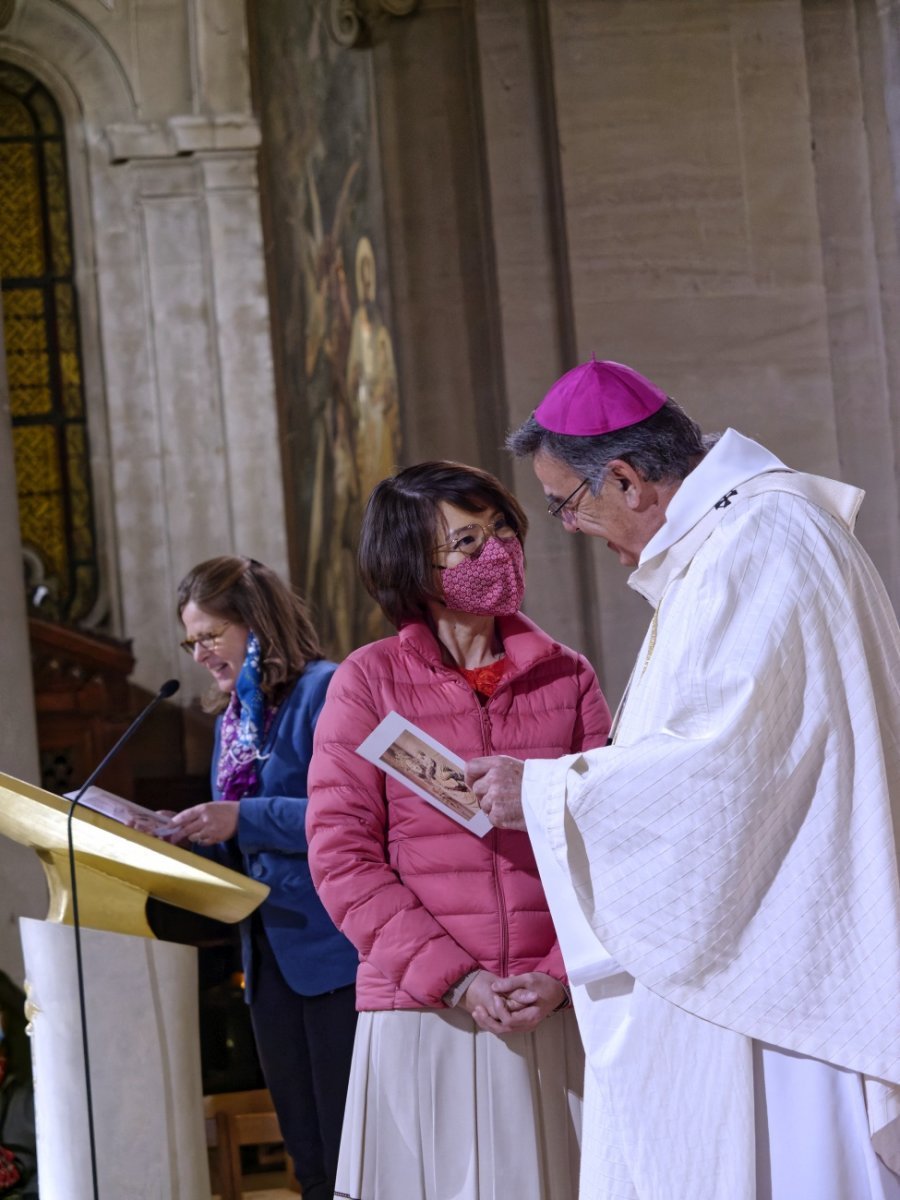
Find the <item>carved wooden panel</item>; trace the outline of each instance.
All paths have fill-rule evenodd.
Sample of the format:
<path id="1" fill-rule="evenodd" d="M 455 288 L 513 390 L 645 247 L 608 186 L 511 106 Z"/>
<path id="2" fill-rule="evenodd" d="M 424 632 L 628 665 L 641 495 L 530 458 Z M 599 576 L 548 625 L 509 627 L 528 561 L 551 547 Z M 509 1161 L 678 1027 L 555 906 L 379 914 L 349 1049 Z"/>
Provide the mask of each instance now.
<path id="1" fill-rule="evenodd" d="M 135 665 L 129 643 L 33 618 L 30 623 L 32 663 L 43 786 L 58 794 L 78 787 L 124 731 L 130 719 L 128 677 Z M 123 754 L 108 767 L 99 782 L 110 790 L 131 798 L 133 783 L 127 755 Z"/>

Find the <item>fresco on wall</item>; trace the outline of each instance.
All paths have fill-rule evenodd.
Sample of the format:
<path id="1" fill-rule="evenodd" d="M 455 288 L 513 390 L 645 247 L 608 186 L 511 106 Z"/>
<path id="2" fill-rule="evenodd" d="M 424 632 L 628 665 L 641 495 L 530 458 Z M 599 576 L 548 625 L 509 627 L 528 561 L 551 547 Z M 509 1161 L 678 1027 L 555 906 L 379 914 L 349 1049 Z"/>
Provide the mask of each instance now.
<path id="1" fill-rule="evenodd" d="M 399 399 L 389 312 L 383 214 L 370 58 L 366 52 L 339 48 L 329 35 L 323 4 L 275 0 L 256 9 L 254 46 L 263 136 L 264 194 L 268 192 L 269 268 L 274 275 L 273 312 L 287 450 L 285 459 L 294 579 L 310 599 L 318 626 L 330 653 L 340 656 L 387 630 L 358 579 L 355 558 L 364 503 L 375 484 L 394 469 L 400 454 L 401 432 Z"/>

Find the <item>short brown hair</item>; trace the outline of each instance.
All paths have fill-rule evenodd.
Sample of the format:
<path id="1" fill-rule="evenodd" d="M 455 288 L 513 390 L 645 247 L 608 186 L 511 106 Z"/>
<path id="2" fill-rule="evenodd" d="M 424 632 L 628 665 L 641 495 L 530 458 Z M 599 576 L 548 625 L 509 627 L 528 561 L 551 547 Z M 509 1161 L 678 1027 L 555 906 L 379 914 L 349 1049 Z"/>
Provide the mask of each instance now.
<path id="1" fill-rule="evenodd" d="M 429 461 L 407 468 L 380 482 L 371 494 L 363 518 L 358 561 L 363 582 L 388 619 L 397 628 L 424 615 L 428 599 L 440 599 L 434 588 L 434 548 L 444 523 L 438 505 L 443 500 L 473 514 L 497 508 L 515 530 L 522 544 L 528 529 L 527 517 L 516 499 L 496 477 L 477 468 L 450 461 Z"/>
<path id="2" fill-rule="evenodd" d="M 188 603 L 192 602 L 208 613 L 247 627 L 254 632 L 260 643 L 262 671 L 262 690 L 270 700 L 277 703 L 310 662 L 324 657 L 303 599 L 271 569 L 254 559 L 232 556 L 219 556 L 202 562 L 189 571 L 178 586 L 177 611 L 179 619 Z M 228 698 L 217 691 L 203 705 L 209 711 L 218 711 L 226 706 Z"/>

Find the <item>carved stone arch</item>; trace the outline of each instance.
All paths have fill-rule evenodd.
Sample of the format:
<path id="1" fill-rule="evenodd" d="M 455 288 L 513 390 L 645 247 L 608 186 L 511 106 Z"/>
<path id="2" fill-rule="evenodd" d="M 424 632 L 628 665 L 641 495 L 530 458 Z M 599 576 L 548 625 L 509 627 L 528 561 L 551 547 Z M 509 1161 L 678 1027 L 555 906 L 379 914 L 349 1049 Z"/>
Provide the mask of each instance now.
<path id="1" fill-rule="evenodd" d="M 136 100 L 124 66 L 106 39 L 83 15 L 55 0 L 18 0 L 11 17 L 0 29 L 0 57 L 12 52 L 29 57 L 31 66 L 23 62 L 27 69 L 44 72 L 42 79 L 57 95 L 64 86 L 67 92 L 65 99 L 77 103 L 79 118 L 100 129 L 113 122 L 135 120 L 137 115 Z M 70 121 L 73 112 L 63 108 L 64 117 Z"/>
<path id="2" fill-rule="evenodd" d="M 114 631 L 120 627 L 116 582 L 118 578 L 108 414 L 101 335 L 96 248 L 100 232 L 94 200 L 109 165 L 109 151 L 101 132 L 109 122 L 133 120 L 137 108 L 125 72 L 109 45 L 89 23 L 74 12 L 49 0 L 30 0 L 15 11 L 13 17 L 0 31 L 0 58 L 30 73 L 50 91 L 63 116 L 73 229 L 74 275 L 79 307 L 84 395 L 90 440 L 90 457 L 98 558 L 100 565 L 98 600 L 82 624 L 95 627 L 111 615 Z"/>

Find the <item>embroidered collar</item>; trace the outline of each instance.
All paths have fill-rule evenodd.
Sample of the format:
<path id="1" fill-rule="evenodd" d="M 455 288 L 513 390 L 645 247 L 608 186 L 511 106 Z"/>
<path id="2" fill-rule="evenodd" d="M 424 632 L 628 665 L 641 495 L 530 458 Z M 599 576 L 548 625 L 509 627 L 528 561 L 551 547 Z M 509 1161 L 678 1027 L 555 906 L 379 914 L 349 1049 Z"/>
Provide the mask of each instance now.
<path id="1" fill-rule="evenodd" d="M 638 566 L 629 578 L 628 584 L 656 607 L 670 580 L 687 567 L 700 548 L 730 509 L 740 498 L 770 490 L 780 490 L 801 496 L 829 512 L 852 530 L 864 493 L 860 489 L 823 477 L 794 472 L 761 445 L 729 429 L 683 482 L 669 504 L 665 523 L 643 550 Z"/>

